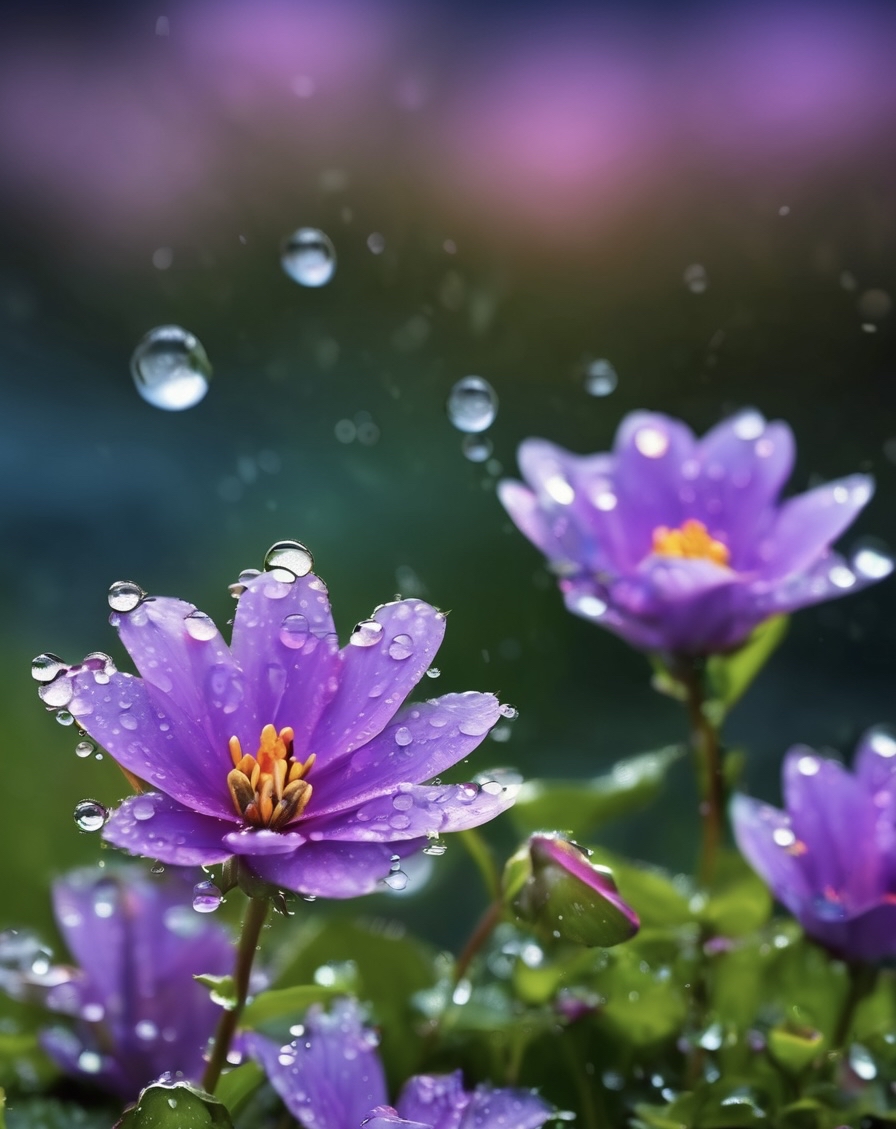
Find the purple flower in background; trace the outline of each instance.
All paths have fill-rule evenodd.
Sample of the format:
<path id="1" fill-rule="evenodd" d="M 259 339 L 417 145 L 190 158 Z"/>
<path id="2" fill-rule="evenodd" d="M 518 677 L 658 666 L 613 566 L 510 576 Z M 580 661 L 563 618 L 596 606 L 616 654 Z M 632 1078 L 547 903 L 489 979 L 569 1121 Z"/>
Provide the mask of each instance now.
<path id="1" fill-rule="evenodd" d="M 468 692 L 401 707 L 430 664 L 445 632 L 445 615 L 420 600 L 400 600 L 378 607 L 373 618 L 357 625 L 347 646 L 339 650 L 325 585 L 318 577 L 276 570 L 244 578 L 229 648 L 209 617 L 179 599 L 146 599 L 111 617 L 143 678 L 115 671 L 102 656 L 61 671 L 40 689 L 45 703 L 66 708 L 127 772 L 155 789 L 125 800 L 106 824 L 104 838 L 125 850 L 176 865 L 216 864 L 236 855 L 263 881 L 306 894 L 345 898 L 369 892 L 401 862 L 441 833 L 475 827 L 511 805 L 517 788 L 494 783 L 425 784 L 476 748 L 502 713 L 494 695 Z"/>
<path id="2" fill-rule="evenodd" d="M 471 1091 L 464 1090 L 460 1071 L 444 1076 L 414 1076 L 406 1084 L 394 1108 L 388 1106 L 385 1079 L 378 1053 L 375 1033 L 364 1025 L 359 1005 L 351 999 L 337 1001 L 329 1015 L 316 1006 L 308 1010 L 303 1033 L 285 1047 L 254 1032 L 244 1036 L 244 1047 L 260 1064 L 290 1113 L 307 1129 L 377 1129 L 393 1125 L 424 1129 L 537 1129 L 555 1114 L 553 1108 L 529 1090 L 497 1089 L 482 1084 Z"/>
<path id="3" fill-rule="evenodd" d="M 845 960 L 877 961 L 896 955 L 896 740 L 883 729 L 870 730 L 859 743 L 852 774 L 836 761 L 817 756 L 809 747 L 795 747 L 788 752 L 782 769 L 786 812 L 739 794 L 732 802 L 733 830 L 740 850 L 779 900 L 796 917 L 808 935 Z"/>
<path id="4" fill-rule="evenodd" d="M 517 526 L 543 552 L 558 575 L 569 611 L 610 629 L 640 650 L 697 657 L 738 647 L 764 619 L 853 591 L 890 573 L 893 562 L 873 549 L 863 549 L 848 564 L 829 548 L 873 495 L 873 481 L 866 475 L 852 475 L 780 502 L 779 495 L 794 462 L 794 439 L 787 424 L 767 421 L 755 410 L 747 410 L 716 426 L 699 441 L 684 423 L 659 414 L 635 412 L 622 419 L 612 452 L 579 457 L 539 438 L 526 440 L 519 450 L 519 465 L 528 485 L 507 479 L 499 485 L 499 497 Z"/>
<path id="5" fill-rule="evenodd" d="M 40 1033 L 43 1049 L 64 1073 L 83 1078 L 125 1100 L 134 1099 L 140 1090 L 165 1072 L 181 1072 L 188 1080 L 199 1080 L 204 1066 L 204 1052 L 220 1012 L 205 989 L 193 979 L 196 974 L 226 975 L 233 963 L 232 943 L 225 929 L 194 912 L 189 901 L 192 884 L 179 878 L 149 879 L 132 867 L 110 872 L 79 870 L 53 883 L 53 907 L 59 929 L 78 968 L 51 965 L 49 955 L 28 936 L 7 933 L 0 941 L 0 988 L 14 998 L 36 1003 L 75 1020 L 74 1028 L 56 1026 Z"/>

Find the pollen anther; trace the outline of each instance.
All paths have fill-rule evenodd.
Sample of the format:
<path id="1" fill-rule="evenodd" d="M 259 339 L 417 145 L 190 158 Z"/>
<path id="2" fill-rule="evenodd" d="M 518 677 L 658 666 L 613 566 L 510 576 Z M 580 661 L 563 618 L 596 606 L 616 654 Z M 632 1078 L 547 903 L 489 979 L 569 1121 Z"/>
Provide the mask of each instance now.
<path id="1" fill-rule="evenodd" d="M 227 775 L 227 783 L 236 812 L 248 823 L 254 826 L 278 830 L 301 815 L 311 798 L 312 787 L 304 778 L 314 763 L 315 755 L 311 754 L 304 763 L 293 759 L 294 730 L 287 726 L 278 731 L 269 723 L 261 732 L 258 750 L 254 756 L 243 753 L 239 739 L 234 736 L 229 740 L 229 749 L 234 767 Z"/>
<path id="2" fill-rule="evenodd" d="M 695 519 L 688 519 L 678 528 L 673 529 L 663 526 L 658 527 L 653 531 L 652 552 L 656 555 L 691 559 L 703 559 L 724 567 L 729 565 L 730 551 L 724 543 L 712 537 L 703 523 Z"/>

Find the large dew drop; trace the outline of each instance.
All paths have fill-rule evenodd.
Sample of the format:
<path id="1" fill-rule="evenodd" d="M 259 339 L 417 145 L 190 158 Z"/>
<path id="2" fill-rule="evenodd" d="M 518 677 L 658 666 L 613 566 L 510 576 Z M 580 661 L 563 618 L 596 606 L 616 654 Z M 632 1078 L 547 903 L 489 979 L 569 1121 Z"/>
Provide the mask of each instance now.
<path id="1" fill-rule="evenodd" d="M 114 612 L 131 612 L 142 602 L 146 595 L 140 586 L 130 581 L 116 581 L 110 587 L 108 593 L 108 603 Z"/>
<path id="2" fill-rule="evenodd" d="M 201 401 L 207 392 L 212 373 L 210 362 L 202 345 L 192 333 L 178 326 L 170 325 L 155 328 L 148 332 L 137 346 L 131 360 L 131 372 L 137 390 L 142 398 L 151 405 L 164 410 L 177 411 L 191 408 Z"/>
<path id="3" fill-rule="evenodd" d="M 314 288 L 323 286 L 331 280 L 336 266 L 336 253 L 332 242 L 324 232 L 314 228 L 303 227 L 298 229 L 283 241 L 281 252 L 281 265 L 288 276 L 301 285 Z"/>
<path id="4" fill-rule="evenodd" d="M 207 913 L 216 911 L 222 903 L 223 897 L 220 889 L 211 880 L 204 880 L 194 885 L 192 904 L 194 911 L 202 913 Z"/>
<path id="5" fill-rule="evenodd" d="M 446 408 L 449 420 L 459 430 L 466 433 L 476 433 L 484 431 L 491 426 L 497 416 L 498 398 L 492 386 L 481 377 L 471 375 L 459 380 L 452 388 L 447 401 Z"/>
<path id="6" fill-rule="evenodd" d="M 109 814 L 106 808 L 96 800 L 86 799 L 79 802 L 74 809 L 73 818 L 80 830 L 86 832 L 94 832 L 100 830 L 107 821 Z"/>
<path id="7" fill-rule="evenodd" d="M 309 550 L 298 541 L 285 540 L 275 543 L 267 552 L 264 559 L 264 568 L 273 574 L 274 578 L 281 581 L 290 582 L 311 572 L 314 566 L 313 556 Z"/>
<path id="8" fill-rule="evenodd" d="M 66 664 L 57 656 L 51 653 L 42 653 L 33 659 L 31 665 L 31 672 L 32 678 L 39 682 L 44 683 L 52 682 L 54 678 L 66 668 Z"/>

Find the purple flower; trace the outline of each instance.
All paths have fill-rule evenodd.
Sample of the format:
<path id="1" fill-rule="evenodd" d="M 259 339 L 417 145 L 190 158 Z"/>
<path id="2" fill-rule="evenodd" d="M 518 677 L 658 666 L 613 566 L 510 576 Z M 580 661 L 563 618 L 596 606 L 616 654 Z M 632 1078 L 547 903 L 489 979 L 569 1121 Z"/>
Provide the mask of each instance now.
<path id="1" fill-rule="evenodd" d="M 0 987 L 14 998 L 35 1002 L 75 1020 L 74 1028 L 54 1027 L 41 1032 L 42 1047 L 64 1073 L 83 1078 L 127 1101 L 164 1072 L 181 1072 L 187 1079 L 198 1080 L 203 1070 L 205 1049 L 220 1012 L 205 989 L 193 979 L 196 974 L 226 975 L 233 963 L 232 942 L 224 929 L 193 911 L 188 898 L 193 881 L 149 879 L 131 867 L 110 872 L 79 870 L 53 883 L 54 914 L 68 948 L 79 967 L 51 966 L 48 956 L 27 938 L 8 934 L 0 943 Z"/>
<path id="2" fill-rule="evenodd" d="M 399 600 L 379 607 L 340 651 L 324 583 L 312 574 L 286 580 L 278 569 L 247 578 L 237 608 L 230 648 L 207 616 L 178 599 L 150 598 L 112 619 L 143 678 L 115 671 L 94 656 L 40 687 L 46 704 L 64 706 L 127 772 L 155 789 L 124 801 L 107 823 L 103 836 L 116 846 L 175 865 L 215 864 L 237 855 L 259 879 L 306 894 L 343 898 L 370 892 L 406 856 L 419 851 L 432 836 L 481 824 L 511 805 L 517 789 L 496 783 L 425 784 L 472 751 L 501 716 L 495 696 L 469 691 L 402 708 L 402 702 L 430 665 L 445 631 L 445 615 L 420 600 Z"/>
<path id="3" fill-rule="evenodd" d="M 853 774 L 836 761 L 820 757 L 807 747 L 795 747 L 786 755 L 783 771 L 786 812 L 742 795 L 735 796 L 731 806 L 734 834 L 742 853 L 771 889 L 775 896 L 799 921 L 806 933 L 838 956 L 851 961 L 876 961 L 896 955 L 896 740 L 882 729 L 868 731 L 858 746 Z"/>
<path id="4" fill-rule="evenodd" d="M 747 410 L 716 426 L 699 441 L 684 423 L 662 415 L 636 411 L 621 421 L 612 453 L 577 456 L 541 439 L 529 439 L 520 446 L 519 463 L 527 485 L 505 479 L 498 494 L 514 522 L 545 555 L 558 575 L 568 609 L 609 629 L 640 650 L 697 657 L 738 647 L 765 618 L 842 595 L 889 574 L 893 563 L 878 552 L 865 548 L 849 565 L 829 548 L 873 495 L 873 481 L 866 475 L 852 475 L 780 502 L 778 496 L 794 464 L 794 440 L 787 424 L 767 421 L 755 410 Z"/>
<path id="5" fill-rule="evenodd" d="M 338 1000 L 328 1016 L 318 1007 L 309 1008 L 302 1034 L 284 1047 L 263 1036 L 251 1033 L 244 1036 L 246 1050 L 259 1061 L 290 1113 L 307 1129 L 378 1129 L 388 1126 L 439 1129 L 539 1129 L 554 1113 L 554 1109 L 531 1091 L 477 1086 L 472 1092 L 464 1089 L 460 1070 L 445 1076 L 422 1075 L 409 1078 L 394 1108 L 388 1106 L 385 1080 L 374 1031 L 364 1026 L 360 1009 L 355 1000 Z"/>

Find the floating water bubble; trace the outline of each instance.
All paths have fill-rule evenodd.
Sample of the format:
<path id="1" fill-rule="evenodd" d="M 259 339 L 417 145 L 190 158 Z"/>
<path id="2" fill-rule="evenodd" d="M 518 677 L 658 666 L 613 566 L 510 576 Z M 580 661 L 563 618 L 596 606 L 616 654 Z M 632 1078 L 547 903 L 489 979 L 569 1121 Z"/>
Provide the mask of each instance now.
<path id="1" fill-rule="evenodd" d="M 481 377 L 471 375 L 460 380 L 452 387 L 447 401 L 446 408 L 449 420 L 458 430 L 468 433 L 479 433 L 491 426 L 496 417 L 498 405 L 497 395 L 491 385 Z"/>
<path id="2" fill-rule="evenodd" d="M 83 740 L 78 742 L 75 748 L 76 755 L 80 758 L 87 758 L 96 752 L 96 747 L 90 740 Z"/>
<path id="3" fill-rule="evenodd" d="M 224 900 L 220 889 L 210 880 L 204 880 L 194 885 L 192 904 L 194 911 L 202 913 L 208 913 L 216 911 Z"/>
<path id="4" fill-rule="evenodd" d="M 34 680 L 43 683 L 50 683 L 59 674 L 66 669 L 66 664 L 57 656 L 51 653 L 42 653 L 34 658 L 31 663 L 31 675 Z"/>
<path id="5" fill-rule="evenodd" d="M 90 799 L 84 799 L 76 805 L 73 815 L 74 820 L 81 831 L 88 832 L 94 832 L 100 830 L 107 821 L 109 814 L 107 809 L 98 801 Z"/>
<path id="6" fill-rule="evenodd" d="M 369 619 L 356 624 L 349 641 L 353 646 L 368 647 L 374 645 L 380 641 L 384 632 L 383 625 L 375 620 Z"/>
<path id="7" fill-rule="evenodd" d="M 306 287 L 316 288 L 324 285 L 330 281 L 334 273 L 336 265 L 336 253 L 332 242 L 324 232 L 316 228 L 304 227 L 298 229 L 283 241 L 281 248 L 281 264 L 285 272 L 296 282 Z"/>
<path id="8" fill-rule="evenodd" d="M 469 461 L 475 463 L 482 463 L 487 461 L 491 456 L 493 449 L 492 441 L 487 436 L 479 434 L 467 434 L 462 441 L 461 448 L 464 457 Z"/>
<path id="9" fill-rule="evenodd" d="M 110 587 L 108 593 L 108 603 L 114 612 L 131 612 L 145 599 L 146 594 L 139 585 L 130 581 L 116 581 Z"/>
<path id="10" fill-rule="evenodd" d="M 200 402 L 207 393 L 212 373 L 212 368 L 203 346 L 192 333 L 175 324 L 153 328 L 140 341 L 131 358 L 131 372 L 137 391 L 146 402 L 162 410 L 175 411 L 188 409 Z"/>
<path id="11" fill-rule="evenodd" d="M 265 553 L 264 564 L 265 570 L 271 572 L 275 579 L 288 582 L 309 574 L 314 566 L 313 555 L 301 542 L 291 540 L 278 541 Z"/>
<path id="12" fill-rule="evenodd" d="M 584 371 L 583 381 L 586 392 L 590 395 L 597 397 L 604 397 L 610 395 L 616 388 L 618 384 L 618 375 L 613 365 L 607 359 L 597 359 L 587 364 Z"/>
<path id="13" fill-rule="evenodd" d="M 205 613 L 195 609 L 184 618 L 184 625 L 188 635 L 198 641 L 209 641 L 217 636 L 217 627 L 211 618 Z"/>
<path id="14" fill-rule="evenodd" d="M 692 293 L 701 294 L 706 291 L 708 284 L 708 277 L 705 269 L 701 264 L 695 263 L 688 266 L 685 270 L 683 275 L 683 279 L 687 287 Z"/>

